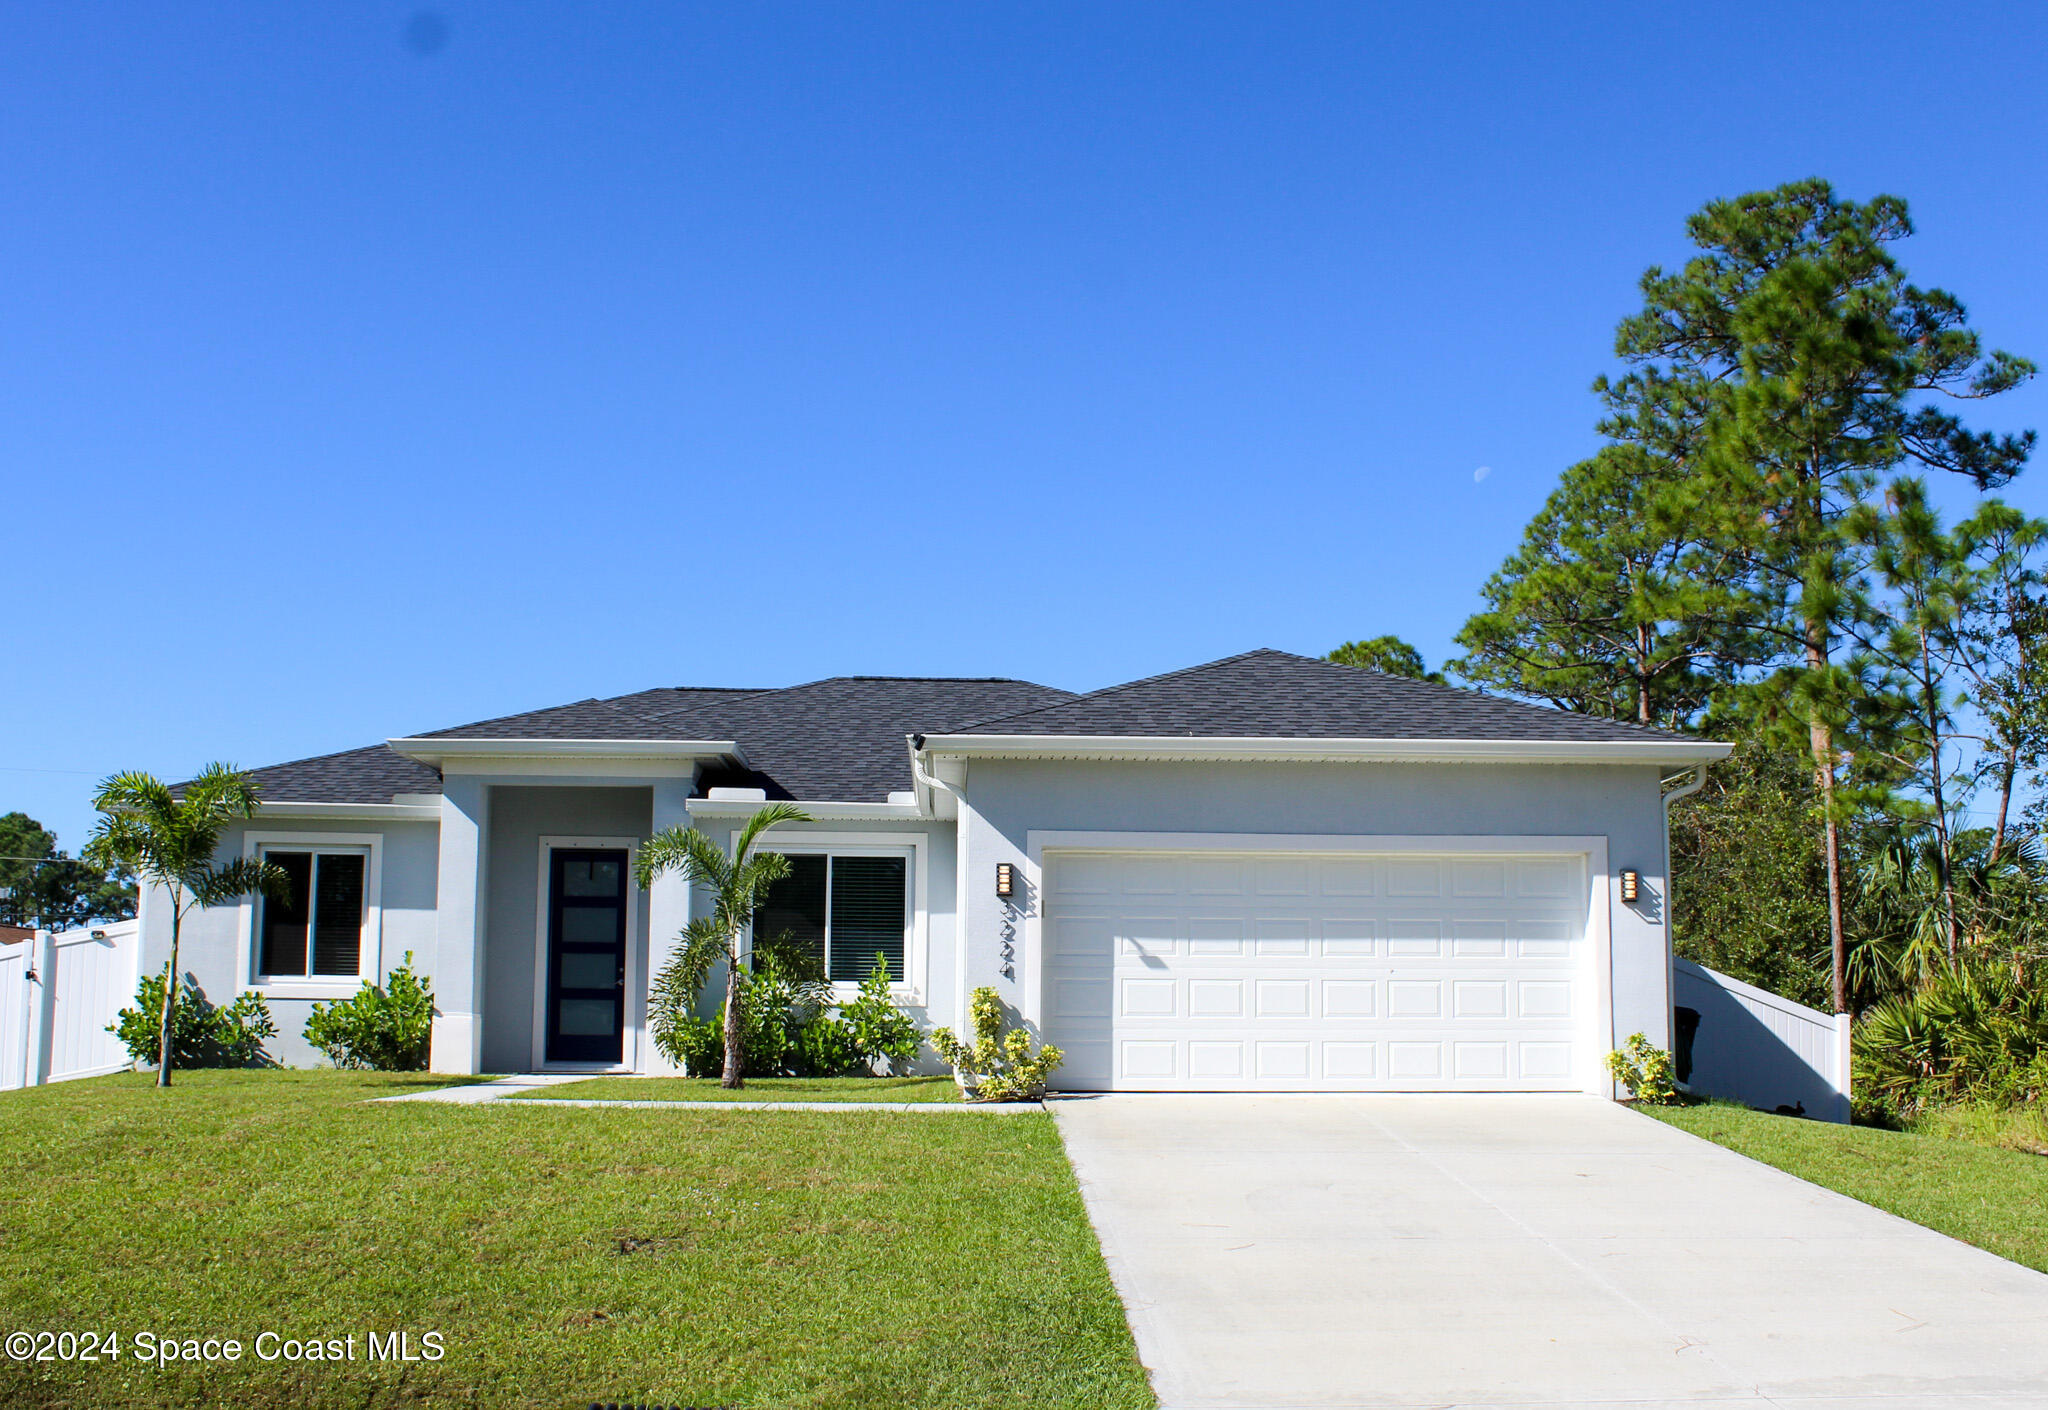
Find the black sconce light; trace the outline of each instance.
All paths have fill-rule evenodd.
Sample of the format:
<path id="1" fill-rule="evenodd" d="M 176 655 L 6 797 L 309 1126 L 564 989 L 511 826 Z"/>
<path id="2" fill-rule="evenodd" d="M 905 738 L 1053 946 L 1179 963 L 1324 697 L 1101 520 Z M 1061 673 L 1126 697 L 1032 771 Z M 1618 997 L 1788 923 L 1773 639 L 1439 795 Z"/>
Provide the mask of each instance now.
<path id="1" fill-rule="evenodd" d="M 1015 892 L 1015 870 L 1012 863 L 1000 862 L 996 864 L 996 895 L 1000 898 L 1011 898 Z"/>
<path id="2" fill-rule="evenodd" d="M 1624 903 L 1633 904 L 1638 900 L 1640 888 L 1640 873 L 1633 869 L 1623 869 L 1620 874 L 1621 899 Z"/>

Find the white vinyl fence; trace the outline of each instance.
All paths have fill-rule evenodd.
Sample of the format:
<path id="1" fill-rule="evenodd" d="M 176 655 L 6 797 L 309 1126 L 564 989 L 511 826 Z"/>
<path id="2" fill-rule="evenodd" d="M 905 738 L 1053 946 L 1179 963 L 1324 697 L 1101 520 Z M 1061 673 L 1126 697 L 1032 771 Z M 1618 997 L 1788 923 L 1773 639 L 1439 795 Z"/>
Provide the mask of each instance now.
<path id="1" fill-rule="evenodd" d="M 37 931 L 32 939 L 0 945 L 0 1090 L 121 1071 L 131 1065 L 125 1048 L 106 1029 L 121 1008 L 132 1003 L 139 976 L 139 925 L 132 919 L 59 933 Z"/>
<path id="2" fill-rule="evenodd" d="M 1673 959 L 1674 1000 L 1682 1030 L 1688 1009 L 1699 1016 L 1690 1046 L 1691 1064 L 1680 1078 L 1694 1094 L 1730 1099 L 1766 1111 L 1788 1108 L 1816 1119 L 1844 1122 L 1850 1120 L 1850 1018 L 1820 1012 L 1692 962 Z"/>

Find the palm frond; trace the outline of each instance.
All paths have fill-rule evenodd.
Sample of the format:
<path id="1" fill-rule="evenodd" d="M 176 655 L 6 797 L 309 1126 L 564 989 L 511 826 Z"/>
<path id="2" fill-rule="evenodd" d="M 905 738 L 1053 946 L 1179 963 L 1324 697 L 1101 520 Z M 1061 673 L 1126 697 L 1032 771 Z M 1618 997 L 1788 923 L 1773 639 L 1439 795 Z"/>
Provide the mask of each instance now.
<path id="1" fill-rule="evenodd" d="M 764 806 L 751 815 L 734 840 L 732 859 L 737 864 L 743 862 L 749 856 L 761 835 L 773 827 L 786 823 L 813 821 L 810 816 L 793 803 L 775 802 Z"/>
<path id="2" fill-rule="evenodd" d="M 274 863 L 253 858 L 241 858 L 200 872 L 191 878 L 191 890 L 199 904 L 210 906 L 258 893 L 283 901 L 291 900 L 291 877 L 284 868 Z"/>

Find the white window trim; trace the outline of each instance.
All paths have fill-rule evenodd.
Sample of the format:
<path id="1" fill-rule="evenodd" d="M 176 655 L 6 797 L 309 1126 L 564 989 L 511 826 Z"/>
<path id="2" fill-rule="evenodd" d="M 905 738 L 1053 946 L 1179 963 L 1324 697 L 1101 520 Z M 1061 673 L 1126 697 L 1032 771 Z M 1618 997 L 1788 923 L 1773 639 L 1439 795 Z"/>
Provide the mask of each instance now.
<path id="1" fill-rule="evenodd" d="M 367 849 L 364 916 L 356 976 L 264 976 L 258 971 L 257 922 L 262 897 L 246 895 L 239 902 L 240 963 L 239 992 L 255 991 L 267 999 L 315 999 L 324 1001 L 352 997 L 365 982 L 377 983 L 383 975 L 381 948 L 383 834 L 371 833 L 247 831 L 243 836 L 243 858 L 254 861 L 264 850 Z"/>
<path id="2" fill-rule="evenodd" d="M 641 842 L 638 838 L 546 835 L 539 837 L 535 930 L 535 962 L 533 972 L 533 1019 L 530 1063 L 534 1071 L 559 1072 L 636 1073 L 646 999 L 640 974 L 639 915 L 639 890 L 631 876 Z M 546 1057 L 547 964 L 552 850 L 623 850 L 627 853 L 626 902 L 626 984 L 623 1011 L 621 1062 L 614 1064 L 547 1061 Z"/>
<path id="3" fill-rule="evenodd" d="M 914 1007 L 925 1007 L 928 960 L 927 836 L 923 834 L 779 832 L 757 843 L 757 850 L 787 855 L 843 855 L 904 856 L 909 862 L 904 974 L 895 977 L 889 992 L 898 1002 Z M 849 999 L 859 992 L 858 982 L 840 981 L 832 985 L 835 999 Z"/>
<path id="4" fill-rule="evenodd" d="M 1045 859 L 1048 853 L 1133 852 L 1199 853 L 1211 851 L 1275 855 L 1418 854 L 1463 857 L 1539 855 L 1575 857 L 1581 864 L 1586 938 L 1591 942 L 1588 962 L 1593 1011 L 1581 1036 L 1586 1046 L 1579 1075 L 1587 1092 L 1611 1096 L 1614 1087 L 1603 1068 L 1604 1055 L 1615 1046 L 1612 911 L 1617 881 L 1610 870 L 1608 840 L 1605 835 L 1419 835 L 1132 832 L 1028 829 L 1024 857 L 1030 894 L 1041 899 L 1025 918 L 1020 990 L 1025 1021 L 1035 1029 L 1043 1022 L 1044 944 L 1042 921 Z M 1665 968 L 1669 967 L 1667 938 Z"/>

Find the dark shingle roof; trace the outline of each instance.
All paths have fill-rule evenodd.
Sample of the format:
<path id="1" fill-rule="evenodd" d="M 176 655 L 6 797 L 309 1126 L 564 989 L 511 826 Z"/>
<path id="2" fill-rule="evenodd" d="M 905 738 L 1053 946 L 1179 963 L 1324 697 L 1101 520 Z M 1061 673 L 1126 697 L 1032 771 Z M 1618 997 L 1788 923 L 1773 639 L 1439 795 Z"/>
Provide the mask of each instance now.
<path id="1" fill-rule="evenodd" d="M 423 738 L 554 739 L 675 739 L 689 736 L 675 734 L 666 722 L 670 717 L 714 703 L 777 692 L 742 688 L 669 688 L 664 687 L 607 699 L 592 699 L 428 732 Z"/>
<path id="2" fill-rule="evenodd" d="M 440 775 L 434 768 L 401 755 L 381 744 L 250 770 L 262 798 L 283 802 L 348 803 L 390 803 L 395 793 L 438 794 L 441 789 Z"/>
<path id="3" fill-rule="evenodd" d="M 1676 739 L 1663 732 L 1276 651 L 1261 650 L 1083 695 L 1012 679 L 837 677 L 779 690 L 661 688 L 518 714 L 437 731 L 421 738 L 668 740 L 734 740 L 751 766 L 706 776 L 704 784 L 764 788 L 773 799 L 876 801 L 913 786 L 904 739 L 910 734 L 1075 735 L 1534 741 L 1632 741 Z M 389 803 L 395 793 L 438 793 L 438 771 L 379 745 L 253 770 L 264 797 L 281 802 Z"/>
<path id="4" fill-rule="evenodd" d="M 940 729 L 992 714 L 1013 712 L 1072 698 L 1072 693 L 1012 679 L 840 677 L 780 690 L 662 688 L 512 715 L 433 732 L 419 738 L 661 740 L 735 740 L 752 765 L 751 770 L 726 770 L 710 784 L 765 788 L 771 797 L 876 802 L 912 786 L 905 739 L 915 729 Z M 389 803 L 394 793 L 439 793 L 439 772 L 380 745 L 252 770 L 264 797 L 279 802 Z"/>
<path id="5" fill-rule="evenodd" d="M 738 740 L 753 769 L 706 779 L 706 786 L 766 787 L 770 797 L 821 800 L 882 801 L 888 793 L 913 788 L 905 736 L 919 730 L 935 732 L 994 713 L 1008 713 L 1074 698 L 1071 693 L 1018 680 L 986 679 L 840 677 L 699 709 L 671 721 L 701 737 Z"/>
<path id="6" fill-rule="evenodd" d="M 1264 649 L 1102 690 L 1032 710 L 987 718 L 954 733 L 1005 735 L 1536 741 L 1646 741 L 1678 738 L 1662 731 L 1571 713 L 1440 684 Z"/>

